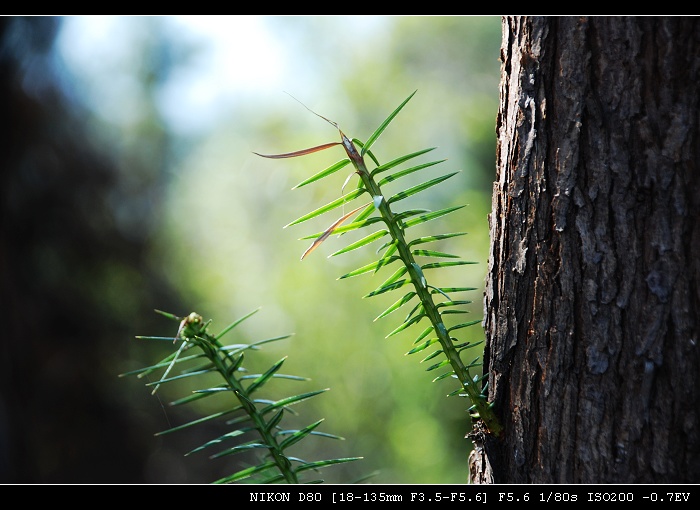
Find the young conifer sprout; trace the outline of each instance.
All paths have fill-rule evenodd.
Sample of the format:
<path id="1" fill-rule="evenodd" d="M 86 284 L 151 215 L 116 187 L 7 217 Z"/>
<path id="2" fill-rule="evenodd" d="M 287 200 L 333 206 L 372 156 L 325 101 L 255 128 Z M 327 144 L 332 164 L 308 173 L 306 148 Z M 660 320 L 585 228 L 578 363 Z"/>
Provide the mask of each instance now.
<path id="1" fill-rule="evenodd" d="M 282 358 L 263 373 L 252 374 L 243 367 L 244 355 L 260 349 L 263 344 L 288 338 L 292 335 L 277 336 L 250 344 L 240 343 L 225 345 L 221 343 L 221 338 L 259 310 L 251 312 L 214 335 L 207 330 L 211 323 L 195 312 L 183 317 L 156 310 L 159 314 L 180 323 L 174 342 L 182 341 L 177 350 L 156 364 L 120 375 L 135 375 L 140 378 L 165 369 L 157 382 L 146 384 L 154 387 L 153 393 L 163 385 L 190 380 L 198 381 L 208 374 L 217 374 L 221 385 L 202 388 L 198 385 L 192 393 L 170 404 L 174 406 L 188 404 L 205 398 L 222 400 L 222 411 L 165 430 L 155 435 L 163 435 L 181 431 L 212 420 L 226 420 L 225 424 L 234 428 L 187 453 L 188 455 L 223 447 L 210 458 L 255 452 L 259 452 L 258 463 L 253 463 L 248 457 L 242 462 L 246 467 L 214 482 L 220 484 L 244 481 L 248 483 L 318 483 L 324 481 L 319 479 L 303 480 L 306 473 L 316 473 L 322 468 L 361 459 L 353 457 L 314 461 L 305 461 L 286 453 L 290 447 L 312 436 L 335 439 L 343 438 L 317 430 L 324 420 L 318 420 L 300 429 L 282 428 L 281 424 L 285 415 L 291 412 L 290 407 L 327 391 L 319 390 L 286 396 L 276 400 L 262 399 L 258 396 L 262 387 L 272 379 L 284 379 L 292 381 L 306 381 L 303 377 L 286 375 L 279 372 L 286 358 Z M 174 337 L 139 336 L 140 339 L 170 342 Z M 177 375 L 168 377 L 174 366 L 181 370 Z"/>
<path id="2" fill-rule="evenodd" d="M 371 149 L 382 133 L 414 95 L 415 91 L 398 106 L 364 142 L 348 138 L 336 123 L 314 112 L 338 130 L 341 141 L 323 144 L 311 148 L 284 154 L 256 154 L 262 157 L 276 159 L 303 156 L 342 145 L 346 157 L 298 184 L 293 189 L 302 187 L 327 177 L 351 164 L 360 180 L 357 189 L 289 223 L 287 227 L 299 224 L 345 205 L 368 194 L 371 201 L 352 210 L 331 223 L 327 229 L 303 238 L 314 241 L 302 256 L 302 260 L 333 234 L 340 234 L 380 224 L 380 229 L 330 255 L 334 256 L 358 249 L 382 238 L 390 238 L 377 251 L 380 255 L 378 260 L 343 275 L 341 279 L 368 273 L 376 273 L 386 266 L 400 265 L 380 286 L 364 297 L 370 297 L 398 290 L 410 285 L 412 289 L 376 318 L 382 318 L 412 302 L 418 301 L 402 323 L 386 336 L 392 336 L 426 319 L 431 324 L 422 330 L 408 354 L 418 353 L 430 348 L 436 348 L 423 361 L 442 356 L 443 360 L 428 366 L 429 371 L 447 368 L 447 372 L 437 376 L 433 381 L 456 378 L 461 385 L 447 396 L 466 396 L 472 402 L 469 410 L 474 422 L 474 431 L 500 437 L 502 428 L 487 397 L 483 374 L 472 375 L 471 370 L 482 370 L 479 356 L 466 362 L 462 358 L 462 353 L 482 343 L 461 342 L 454 336 L 458 330 L 482 322 L 474 320 L 447 326 L 443 318 L 466 311 L 456 308 L 470 301 L 455 299 L 450 295 L 475 289 L 464 287 L 435 287 L 428 284 L 425 270 L 473 264 L 449 253 L 414 247 L 466 234 L 464 232 L 444 233 L 407 240 L 406 235 L 410 228 L 444 216 L 458 210 L 461 206 L 432 211 L 425 209 L 412 209 L 396 212 L 392 206 L 399 202 L 445 181 L 459 172 L 454 172 L 430 179 L 389 196 L 383 193 L 382 186 L 408 175 L 427 169 L 444 161 L 440 160 L 416 165 L 387 175 L 385 173 L 404 163 L 433 150 L 429 148 L 407 154 L 381 165 Z M 427 257 L 440 260 L 423 264 L 417 263 L 415 257 Z M 374 167 L 368 167 L 367 156 Z M 445 300 L 436 302 L 435 297 Z"/>

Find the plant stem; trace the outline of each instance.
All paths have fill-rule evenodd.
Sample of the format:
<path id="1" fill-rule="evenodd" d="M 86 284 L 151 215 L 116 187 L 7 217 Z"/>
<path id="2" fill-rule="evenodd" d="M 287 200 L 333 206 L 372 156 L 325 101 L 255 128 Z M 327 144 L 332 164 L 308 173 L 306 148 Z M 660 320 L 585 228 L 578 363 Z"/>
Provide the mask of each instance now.
<path id="1" fill-rule="evenodd" d="M 470 400 L 476 413 L 473 415 L 480 417 L 489 432 L 498 437 L 502 431 L 502 427 L 493 410 L 480 390 L 470 376 L 469 370 L 464 364 L 453 342 L 429 291 L 425 277 L 420 267 L 416 262 L 405 238 L 403 223 L 396 219 L 373 176 L 367 169 L 364 159 L 351 141 L 340 131 L 342 142 L 347 154 L 361 179 L 365 188 L 375 200 L 375 206 L 379 211 L 397 248 L 399 255 L 407 270 L 424 310 L 439 340 L 442 350 Z"/>
<path id="2" fill-rule="evenodd" d="M 239 363 L 223 347 L 218 340 L 208 333 L 202 328 L 197 335 L 185 339 L 193 342 L 201 348 L 205 355 L 214 365 L 217 371 L 225 380 L 227 385 L 231 389 L 250 418 L 263 439 L 274 461 L 287 483 L 294 484 L 299 483 L 297 476 L 289 460 L 283 452 L 276 438 L 268 428 L 264 418 L 258 411 L 253 401 L 249 398 L 246 390 L 240 382 L 234 376 L 235 368 Z M 237 356 L 243 356 L 242 352 Z"/>

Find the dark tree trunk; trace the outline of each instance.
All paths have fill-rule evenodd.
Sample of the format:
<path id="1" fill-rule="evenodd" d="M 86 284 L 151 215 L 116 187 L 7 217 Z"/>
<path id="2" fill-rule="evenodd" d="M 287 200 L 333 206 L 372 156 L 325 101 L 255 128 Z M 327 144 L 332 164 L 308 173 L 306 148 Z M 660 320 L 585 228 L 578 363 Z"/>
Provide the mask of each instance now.
<path id="1" fill-rule="evenodd" d="M 487 341 L 485 360 L 491 394 L 506 431 L 503 439 L 485 444 L 485 471 L 475 478 L 498 483 L 700 483 L 700 285 L 700 17 L 508 17 L 503 19 L 501 106 L 498 116 L 498 164 L 490 223 L 492 245 L 486 289 L 485 322 Z"/>
<path id="2" fill-rule="evenodd" d="M 73 110 L 61 91 L 61 81 L 51 67 L 51 50 L 62 19 L 42 16 L 4 16 L 0 18 L 0 202 L 0 308 L 4 316 L 0 346 L 0 484 L 30 484 L 153 483 L 178 470 L 164 469 L 164 477 L 151 466 L 178 466 L 171 456 L 162 455 L 173 449 L 154 442 L 152 436 L 162 423 L 141 382 L 117 379 L 121 367 L 138 349 L 129 345 L 134 335 L 164 325 L 148 305 L 155 302 L 167 310 L 178 299 L 168 284 L 151 270 L 147 232 L 148 218 L 137 216 L 142 232 L 123 221 L 123 211 L 142 211 L 145 203 L 151 216 L 157 216 L 157 186 L 140 176 L 143 186 L 138 192 L 106 151 L 97 150 L 98 143 L 88 135 L 87 114 Z M 133 175 L 147 176 L 157 162 L 159 133 L 155 130 L 143 136 L 150 148 L 147 171 L 132 170 Z M 137 158 L 128 158 L 132 168 L 140 163 Z"/>

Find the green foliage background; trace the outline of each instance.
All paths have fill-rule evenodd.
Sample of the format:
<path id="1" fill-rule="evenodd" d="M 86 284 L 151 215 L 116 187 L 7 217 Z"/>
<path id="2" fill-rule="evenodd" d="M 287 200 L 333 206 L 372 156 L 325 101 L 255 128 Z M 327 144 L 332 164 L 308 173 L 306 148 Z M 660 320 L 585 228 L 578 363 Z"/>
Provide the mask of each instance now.
<path id="1" fill-rule="evenodd" d="M 164 351 L 131 339 L 136 335 L 176 335 L 171 321 L 146 316 L 156 307 L 183 316 L 193 311 L 213 320 L 213 332 L 260 306 L 262 310 L 241 326 L 242 342 L 291 333 L 295 336 L 260 351 L 260 368 L 288 354 L 284 372 L 311 377 L 298 391 L 330 387 L 331 391 L 298 407 L 304 425 L 322 417 L 327 431 L 346 437 L 344 442 L 308 441 L 303 447 L 317 445 L 310 458 L 363 456 L 365 460 L 327 469 L 323 474 L 328 482 L 348 483 L 376 470 L 375 483 L 466 483 L 469 442 L 464 437 L 470 428 L 467 400 L 444 396 L 454 387 L 432 380 L 416 356 L 404 357 L 417 333 L 411 330 L 388 339 L 383 337 L 398 324 L 398 316 L 372 322 L 397 296 L 360 299 L 387 275 L 364 275 L 339 282 L 338 276 L 375 258 L 366 248 L 330 259 L 325 257 L 348 242 L 331 238 L 303 262 L 299 258 L 310 242 L 298 238 L 326 228 L 336 214 L 297 227 L 281 228 L 293 219 L 340 196 L 347 172 L 292 192 L 292 186 L 343 157 L 341 148 L 291 160 L 264 160 L 251 153 L 282 153 L 338 140 L 338 132 L 288 95 L 337 123 L 349 137 L 366 138 L 413 89 L 419 91 L 372 149 L 381 162 L 415 150 L 437 146 L 429 158 L 448 159 L 434 174 L 463 171 L 447 183 L 410 199 L 415 207 L 437 208 L 469 204 L 458 212 L 420 227 L 431 233 L 466 231 L 470 234 L 444 242 L 439 248 L 480 264 L 440 270 L 452 279 L 430 283 L 482 287 L 488 258 L 488 216 L 495 163 L 495 123 L 498 104 L 500 17 L 426 16 L 365 17 L 303 16 L 266 16 L 265 21 L 294 57 L 295 80 L 278 84 L 276 94 L 248 92 L 222 105 L 217 121 L 193 132 L 175 132 L 159 106 L 164 91 L 183 74 L 203 46 L 180 35 L 176 23 L 167 17 L 129 18 L 124 24 L 127 36 L 112 43 L 129 47 L 118 68 L 108 71 L 131 79 L 131 93 L 114 97 L 100 89 L 107 78 L 97 61 L 92 72 L 78 76 L 74 101 L 95 136 L 91 143 L 112 156 L 118 172 L 111 196 L 112 210 L 123 236 L 137 236 L 146 244 L 148 256 L 140 269 L 114 264 L 91 280 L 94 295 L 111 314 L 133 318 L 122 346 L 112 348 L 108 371 L 115 375 L 154 362 Z M 160 404 L 179 396 L 164 388 L 158 401 L 140 381 L 120 380 L 110 383 L 109 394 L 132 410 L 130 436 L 153 448 L 142 476 L 151 483 L 205 482 L 234 471 L 225 464 L 238 459 L 207 460 L 181 456 L 190 448 L 211 438 L 174 436 L 154 439 L 151 434 L 189 418 Z M 168 303 L 143 293 L 144 279 L 156 276 L 169 284 Z M 473 319 L 482 317 L 482 290 L 471 292 Z M 484 333 L 475 325 L 465 335 L 478 341 Z M 112 119 L 105 109 L 109 102 L 122 112 Z M 242 47 L 227 50 L 254 52 L 256 48 Z"/>
<path id="2" fill-rule="evenodd" d="M 280 106 L 277 112 L 251 108 L 248 115 L 232 115 L 231 123 L 219 128 L 183 162 L 173 180 L 163 245 L 169 247 L 169 271 L 197 311 L 220 322 L 255 306 L 263 305 L 253 336 L 261 337 L 292 331 L 296 334 L 287 345 L 274 347 L 290 352 L 286 370 L 311 377 L 314 382 L 332 390 L 319 400 L 320 409 L 302 409 L 326 418 L 328 429 L 347 438 L 336 455 L 362 455 L 366 461 L 327 470 L 326 475 L 349 481 L 365 472 L 380 470 L 374 481 L 393 483 L 465 483 L 469 422 L 464 400 L 443 396 L 452 388 L 432 381 L 415 356 L 404 357 L 417 333 L 413 330 L 389 339 L 383 337 L 396 326 L 397 317 L 371 322 L 396 296 L 361 300 L 388 275 L 364 276 L 338 282 L 340 274 L 375 259 L 363 250 L 330 259 L 324 257 L 348 243 L 331 239 L 304 262 L 298 259 L 309 243 L 297 238 L 324 229 L 336 215 L 325 216 L 310 226 L 281 228 L 295 218 L 339 196 L 347 172 L 339 172 L 333 186 L 325 183 L 290 191 L 292 186 L 343 157 L 342 148 L 292 161 L 263 161 L 250 152 L 284 152 L 338 140 L 337 132 L 282 93 L 271 101 Z M 379 41 L 348 41 L 336 36 L 342 32 L 342 19 L 305 18 L 275 19 L 284 34 L 303 33 L 298 57 L 326 70 L 320 77 L 319 93 L 311 95 L 305 90 L 289 92 L 319 113 L 339 123 L 347 134 L 364 140 L 413 87 L 419 91 L 414 99 L 375 146 L 375 154 L 384 162 L 410 151 L 438 145 L 435 158 L 449 158 L 441 170 L 463 170 L 454 182 L 435 188 L 428 197 L 416 197 L 416 206 L 434 209 L 468 203 L 468 207 L 444 221 L 455 224 L 423 227 L 436 232 L 467 230 L 471 235 L 455 240 L 450 251 L 481 264 L 449 270 L 454 284 L 482 287 L 488 252 L 487 214 L 490 206 L 490 182 L 494 164 L 499 32 L 498 18 L 393 18 L 388 34 L 374 35 Z M 465 297 L 474 301 L 473 314 L 481 316 L 482 292 L 476 291 Z M 467 332 L 478 340 L 480 327 Z M 361 53 L 360 44 L 374 49 Z"/>

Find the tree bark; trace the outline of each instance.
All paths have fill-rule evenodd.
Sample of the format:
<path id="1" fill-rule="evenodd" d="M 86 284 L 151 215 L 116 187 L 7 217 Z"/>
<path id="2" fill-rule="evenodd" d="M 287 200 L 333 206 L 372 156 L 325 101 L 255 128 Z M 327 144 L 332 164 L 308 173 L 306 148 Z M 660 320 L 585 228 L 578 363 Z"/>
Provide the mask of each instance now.
<path id="1" fill-rule="evenodd" d="M 700 171 L 700 17 L 507 17 L 503 19 L 501 106 L 498 115 L 497 175 L 490 218 L 491 247 L 485 297 L 486 361 L 491 395 L 506 430 L 503 439 L 486 441 L 482 470 L 474 481 L 505 483 L 700 483 L 700 351 Z"/>

